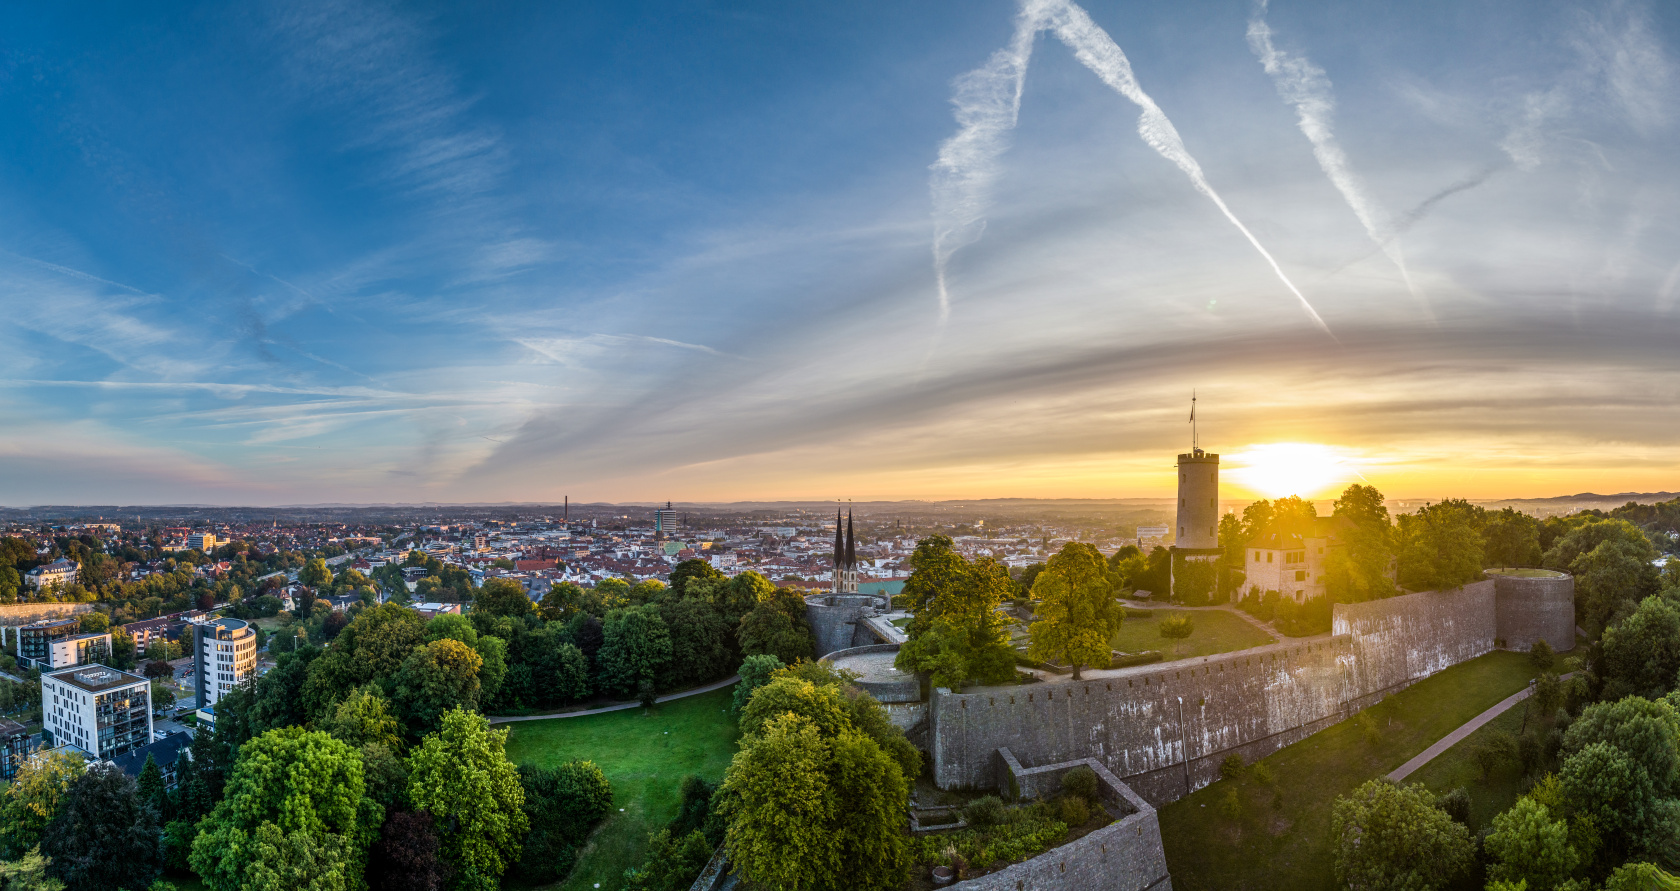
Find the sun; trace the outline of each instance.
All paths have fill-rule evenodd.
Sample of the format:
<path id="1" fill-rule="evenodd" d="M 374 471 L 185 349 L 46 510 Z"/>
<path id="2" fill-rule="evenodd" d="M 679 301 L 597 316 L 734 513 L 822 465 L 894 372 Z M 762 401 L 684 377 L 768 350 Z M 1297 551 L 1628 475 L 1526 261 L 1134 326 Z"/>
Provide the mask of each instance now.
<path id="1" fill-rule="evenodd" d="M 1330 446 L 1310 443 L 1272 443 L 1252 445 L 1227 456 L 1229 475 L 1235 483 L 1271 499 L 1295 495 L 1310 499 L 1333 493 L 1339 485 L 1357 476 L 1357 472 L 1347 463 L 1346 458 Z"/>

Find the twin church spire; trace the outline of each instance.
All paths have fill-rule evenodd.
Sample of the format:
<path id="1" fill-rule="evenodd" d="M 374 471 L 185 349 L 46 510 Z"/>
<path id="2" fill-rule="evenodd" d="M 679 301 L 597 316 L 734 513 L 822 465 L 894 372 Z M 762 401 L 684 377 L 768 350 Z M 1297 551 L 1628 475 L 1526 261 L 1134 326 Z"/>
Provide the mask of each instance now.
<path id="1" fill-rule="evenodd" d="M 834 546 L 832 593 L 841 594 L 854 594 L 858 592 L 858 578 L 855 536 L 851 512 L 846 510 L 844 532 L 842 536 L 841 513 L 837 508 L 835 541 Z"/>

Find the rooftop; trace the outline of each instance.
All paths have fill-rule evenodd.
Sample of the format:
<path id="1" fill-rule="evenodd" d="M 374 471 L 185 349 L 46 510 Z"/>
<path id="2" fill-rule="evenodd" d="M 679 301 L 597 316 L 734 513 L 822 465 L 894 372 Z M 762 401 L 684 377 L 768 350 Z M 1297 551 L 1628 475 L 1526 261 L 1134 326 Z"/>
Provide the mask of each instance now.
<path id="1" fill-rule="evenodd" d="M 48 674 L 45 676 L 90 692 L 101 692 L 118 687 L 149 683 L 144 677 L 112 668 L 98 665 L 72 668 Z"/>

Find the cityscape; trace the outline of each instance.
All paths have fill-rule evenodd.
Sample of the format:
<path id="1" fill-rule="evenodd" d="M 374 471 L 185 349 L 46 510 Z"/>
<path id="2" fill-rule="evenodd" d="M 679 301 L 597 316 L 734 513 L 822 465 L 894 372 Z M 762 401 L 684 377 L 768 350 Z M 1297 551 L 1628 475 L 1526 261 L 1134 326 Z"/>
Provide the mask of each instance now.
<path id="1" fill-rule="evenodd" d="M 1680 888 L 1680 457 L 1675 394 L 1680 7 L 1639 0 L 1436 2 L 983 0 L 970 4 L 265 2 L 34 6 L 0 15 L 0 891 L 1651 891 Z"/>

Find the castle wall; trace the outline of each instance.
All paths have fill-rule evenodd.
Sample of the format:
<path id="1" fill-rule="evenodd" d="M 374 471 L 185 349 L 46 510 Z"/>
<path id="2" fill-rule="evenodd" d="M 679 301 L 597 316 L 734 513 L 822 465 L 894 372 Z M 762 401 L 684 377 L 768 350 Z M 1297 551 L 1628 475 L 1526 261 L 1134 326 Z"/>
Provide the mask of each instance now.
<path id="1" fill-rule="evenodd" d="M 1576 635 L 1573 602 L 1574 577 L 1566 574 L 1555 578 L 1527 578 L 1500 575 L 1494 578 L 1497 595 L 1497 635 L 1505 647 L 1514 650 L 1528 650 L 1536 641 L 1544 639 L 1556 652 L 1573 649 Z"/>
<path id="2" fill-rule="evenodd" d="M 818 659 L 832 652 L 853 647 L 858 632 L 857 624 L 865 609 L 876 603 L 877 599 L 867 595 L 819 594 L 806 597 L 806 616 L 812 631 L 815 654 Z"/>
<path id="3" fill-rule="evenodd" d="M 938 688 L 930 703 L 929 741 L 934 763 L 934 781 L 942 788 L 990 788 L 998 783 L 996 750 L 1008 747 L 1023 764 L 1035 765 L 1095 758 L 1151 803 L 1165 804 L 1217 779 L 1220 762 L 1234 752 L 1250 762 L 1308 736 L 1426 676 L 1493 650 L 1496 630 L 1495 583 L 1479 582 L 1454 591 L 1421 593 L 1333 608 L 1333 634 L 1215 656 L 1099 673 L 1089 679 L 977 690 L 960 694 Z"/>

